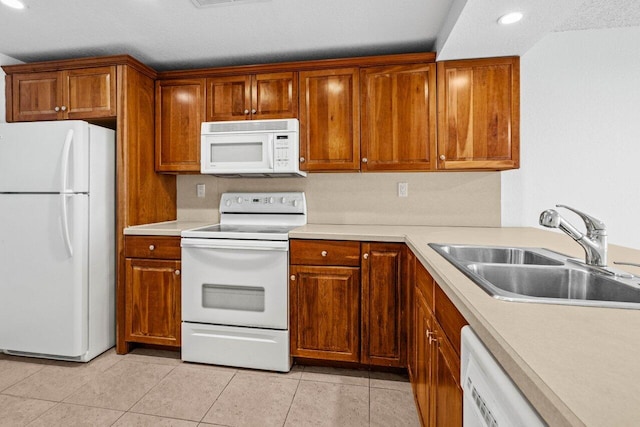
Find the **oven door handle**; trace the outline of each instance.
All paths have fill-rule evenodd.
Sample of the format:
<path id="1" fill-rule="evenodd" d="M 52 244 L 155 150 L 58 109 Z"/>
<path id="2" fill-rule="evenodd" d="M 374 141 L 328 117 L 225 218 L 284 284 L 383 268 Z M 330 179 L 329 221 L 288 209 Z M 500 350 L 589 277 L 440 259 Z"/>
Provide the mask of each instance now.
<path id="1" fill-rule="evenodd" d="M 288 241 L 277 242 L 271 241 L 253 241 L 250 243 L 243 241 L 238 241 L 232 240 L 226 241 L 201 239 L 182 238 L 181 241 L 181 247 L 186 248 L 211 249 L 251 250 L 262 251 L 280 251 L 287 252 L 289 247 Z"/>

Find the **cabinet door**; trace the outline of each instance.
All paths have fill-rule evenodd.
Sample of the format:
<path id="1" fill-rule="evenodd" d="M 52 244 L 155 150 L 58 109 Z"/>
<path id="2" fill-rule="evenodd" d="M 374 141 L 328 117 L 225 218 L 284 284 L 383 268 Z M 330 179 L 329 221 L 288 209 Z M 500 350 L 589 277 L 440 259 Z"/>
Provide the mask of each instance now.
<path id="1" fill-rule="evenodd" d="M 357 68 L 336 69 L 300 72 L 300 166 L 302 170 L 313 171 L 358 171 L 360 167 L 360 124 L 359 101 L 359 73 Z"/>
<path id="2" fill-rule="evenodd" d="M 171 346 L 181 346 L 181 298 L 180 261 L 126 258 L 126 303 L 125 340 L 143 343 Z"/>
<path id="3" fill-rule="evenodd" d="M 519 58 L 498 58 L 475 60 L 446 61 L 438 63 L 438 169 L 485 169 L 494 170 L 515 168 L 519 167 Z"/>
<path id="4" fill-rule="evenodd" d="M 43 72 L 41 73 L 34 73 L 14 74 L 12 78 L 12 94 L 7 94 L 7 96 L 12 96 L 13 120 L 17 122 L 24 121 L 49 120 L 55 120 L 59 118 L 62 93 L 62 81 L 58 72 Z"/>
<path id="5" fill-rule="evenodd" d="M 238 76 L 231 76 L 210 78 L 206 79 L 207 98 L 206 117 L 207 121 L 216 121 L 247 120 L 251 119 L 251 75 L 240 75 Z"/>
<path id="6" fill-rule="evenodd" d="M 294 118 L 298 118 L 298 74 L 294 72 L 278 73 L 260 74 L 253 76 L 252 81 L 251 96 L 252 100 L 251 114 L 253 119 L 265 119 Z"/>
<path id="7" fill-rule="evenodd" d="M 293 356 L 334 360 L 358 362 L 360 358 L 359 350 L 360 284 L 360 268 L 344 267 L 317 267 L 296 265 L 290 267 L 290 320 L 291 352 Z"/>
<path id="8" fill-rule="evenodd" d="M 116 67 L 112 66 L 69 70 L 63 72 L 64 79 L 62 103 L 65 118 L 72 119 L 82 119 L 112 117 L 116 117 Z"/>
<path id="9" fill-rule="evenodd" d="M 432 169 L 432 159 L 435 153 L 436 133 L 436 96 L 435 63 L 423 64 L 388 66 L 365 68 L 361 70 L 362 139 L 361 143 L 362 157 L 361 171 L 411 171 Z"/>
<path id="10" fill-rule="evenodd" d="M 362 362 L 374 365 L 402 367 L 406 367 L 406 343 L 405 320 L 403 316 L 403 303 L 404 292 L 401 272 L 403 245 L 396 243 L 362 243 L 363 258 L 361 266 L 362 271 Z"/>
<path id="11" fill-rule="evenodd" d="M 415 325 L 414 337 L 415 345 L 415 369 L 414 384 L 415 396 L 419 413 L 423 426 L 430 426 L 434 415 L 433 406 L 435 388 L 433 382 L 432 375 L 433 367 L 435 362 L 434 353 L 432 342 L 433 340 L 432 335 L 434 320 L 432 315 L 421 292 L 416 288 L 415 291 L 414 307 Z"/>
<path id="12" fill-rule="evenodd" d="M 404 316 L 406 321 L 407 349 L 407 366 L 410 379 L 413 381 L 415 377 L 416 367 L 416 336 L 415 332 L 416 326 L 414 301 L 415 299 L 415 279 L 416 281 L 415 268 L 416 258 L 412 251 L 405 245 L 403 249 L 402 275 L 403 279 L 403 287 L 406 291 L 404 296 L 403 303 L 405 310 Z"/>
<path id="13" fill-rule="evenodd" d="M 463 391 L 460 384 L 460 358 L 446 338 L 442 330 L 437 323 L 434 323 L 437 340 L 435 358 L 437 359 L 434 368 L 434 385 L 436 389 L 434 405 L 435 409 L 434 425 L 438 427 L 462 427 L 463 403 Z"/>
<path id="14" fill-rule="evenodd" d="M 156 149 L 155 154 L 156 170 L 160 172 L 200 172 L 200 145 L 201 125 L 205 115 L 205 79 L 194 79 L 192 80 L 169 80 L 156 82 L 156 109 L 155 113 L 156 121 Z"/>

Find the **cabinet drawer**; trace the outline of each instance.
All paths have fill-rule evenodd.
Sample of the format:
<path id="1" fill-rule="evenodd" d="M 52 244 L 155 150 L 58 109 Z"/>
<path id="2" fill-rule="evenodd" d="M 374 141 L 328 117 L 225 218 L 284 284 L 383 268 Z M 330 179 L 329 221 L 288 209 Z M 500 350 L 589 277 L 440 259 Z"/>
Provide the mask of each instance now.
<path id="1" fill-rule="evenodd" d="M 360 266 L 360 243 L 355 241 L 306 240 L 290 240 L 290 264 L 315 265 Z"/>
<path id="2" fill-rule="evenodd" d="M 178 260 L 181 258 L 180 237 L 164 236 L 125 236 L 125 257 L 129 258 L 174 259 Z"/>
<path id="3" fill-rule="evenodd" d="M 435 290 L 435 316 L 458 355 L 460 354 L 461 340 L 461 331 L 462 327 L 468 324 L 462 315 L 440 287 L 436 285 Z"/>

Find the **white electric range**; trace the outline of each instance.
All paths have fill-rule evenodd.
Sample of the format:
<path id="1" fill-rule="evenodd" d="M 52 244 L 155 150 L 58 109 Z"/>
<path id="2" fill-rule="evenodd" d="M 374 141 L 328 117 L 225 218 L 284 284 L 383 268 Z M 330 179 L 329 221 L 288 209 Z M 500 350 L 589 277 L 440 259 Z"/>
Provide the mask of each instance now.
<path id="1" fill-rule="evenodd" d="M 288 231 L 307 223 L 306 199 L 303 192 L 280 192 L 276 193 L 223 193 L 220 204 L 220 224 L 182 231 L 182 360 L 189 361 L 288 372 L 291 365 L 289 346 L 288 307 L 289 298 L 288 285 L 289 246 Z"/>

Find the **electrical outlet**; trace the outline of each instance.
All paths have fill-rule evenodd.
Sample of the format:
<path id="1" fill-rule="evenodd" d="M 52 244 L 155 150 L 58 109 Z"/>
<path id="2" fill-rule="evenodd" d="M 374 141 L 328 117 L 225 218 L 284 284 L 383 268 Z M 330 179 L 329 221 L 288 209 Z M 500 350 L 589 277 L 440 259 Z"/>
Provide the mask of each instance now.
<path id="1" fill-rule="evenodd" d="M 404 182 L 400 182 L 399 184 L 398 182 L 398 197 L 408 197 L 408 183 Z"/>
<path id="2" fill-rule="evenodd" d="M 196 185 L 196 189 L 197 197 L 200 198 L 204 198 L 205 196 L 205 184 L 198 184 Z"/>

